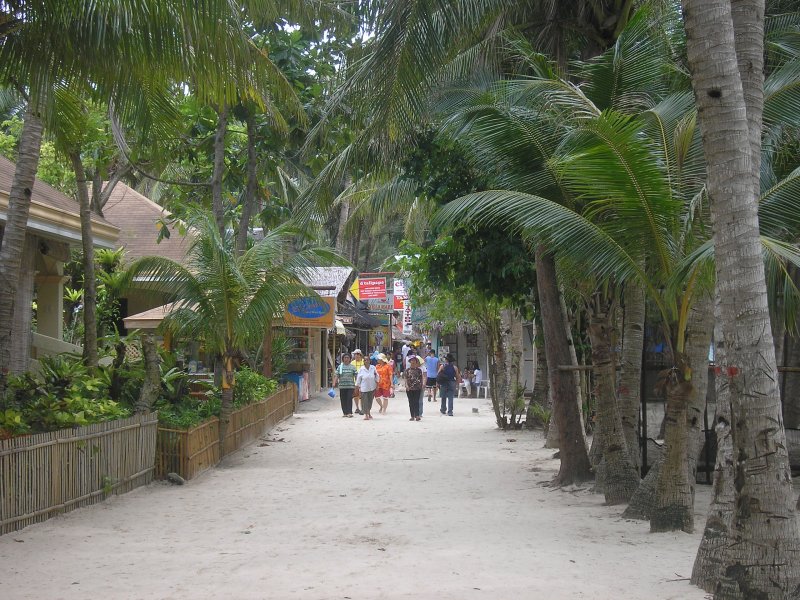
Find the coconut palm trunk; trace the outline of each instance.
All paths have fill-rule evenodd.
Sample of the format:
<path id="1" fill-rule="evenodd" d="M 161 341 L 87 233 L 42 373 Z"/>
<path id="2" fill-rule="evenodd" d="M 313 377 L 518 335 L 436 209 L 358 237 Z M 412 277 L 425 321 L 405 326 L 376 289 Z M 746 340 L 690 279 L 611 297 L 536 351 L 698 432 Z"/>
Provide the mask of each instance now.
<path id="1" fill-rule="evenodd" d="M 641 468 L 639 425 L 639 416 L 641 397 L 642 356 L 644 344 L 645 290 L 634 282 L 625 285 L 624 296 L 623 342 L 621 360 L 622 371 L 620 376 L 618 400 L 620 417 L 629 455 L 632 463 L 637 470 Z"/>
<path id="2" fill-rule="evenodd" d="M 28 104 L 19 143 L 19 150 L 14 177 L 9 195 L 9 205 L 0 248 L 0 394 L 5 390 L 5 375 L 10 372 L 21 372 L 27 365 L 27 357 L 12 357 L 12 334 L 16 295 L 20 278 L 20 269 L 25 243 L 28 217 L 36 173 L 38 166 L 43 129 L 43 124 L 33 102 Z"/>
<path id="3" fill-rule="evenodd" d="M 497 355 L 498 367 L 497 377 L 498 381 L 498 403 L 502 405 L 499 426 L 504 429 L 514 425 L 515 415 L 523 408 L 517 406 L 520 389 L 520 366 L 522 354 L 522 325 L 520 316 L 513 308 L 505 308 L 500 311 L 500 330 L 499 351 Z"/>
<path id="4" fill-rule="evenodd" d="M 503 420 L 498 391 L 498 355 L 502 353 L 500 341 L 500 318 L 496 319 L 486 319 L 483 330 L 486 336 L 487 344 L 487 358 L 488 360 L 486 376 L 490 381 L 489 392 L 493 409 L 498 427 L 503 427 Z"/>
<path id="5" fill-rule="evenodd" d="M 692 491 L 690 497 L 680 495 L 668 485 L 680 479 L 666 473 L 663 477 L 662 488 L 658 488 L 665 465 L 666 451 L 654 461 L 623 514 L 624 518 L 647 520 L 651 518 L 657 504 L 667 507 L 669 500 L 660 500 L 660 494 L 669 498 L 693 501 L 697 459 L 703 443 L 702 419 L 708 382 L 707 359 L 713 321 L 710 309 L 711 300 L 701 296 L 695 303 L 690 311 L 687 324 L 686 345 L 686 353 L 692 365 L 697 365 L 692 374 L 693 391 L 690 395 L 687 408 L 687 439 L 686 462 L 674 464 L 674 469 L 686 467 L 688 484 Z"/>
<path id="6" fill-rule="evenodd" d="M 210 184 L 212 193 L 212 211 L 221 236 L 225 233 L 225 215 L 223 195 L 223 176 L 225 168 L 225 137 L 227 129 L 228 117 L 228 105 L 223 105 L 219 110 L 218 117 L 213 146 L 213 167 L 211 180 Z"/>
<path id="7" fill-rule="evenodd" d="M 687 450 L 688 472 L 693 498 L 697 475 L 697 463 L 705 443 L 704 426 L 704 415 L 707 407 L 708 383 L 708 358 L 714 324 L 713 301 L 709 294 L 705 293 L 696 299 L 690 310 L 687 326 L 686 354 L 692 369 L 693 392 L 687 410 L 688 442 Z"/>
<path id="8" fill-rule="evenodd" d="M 147 413 L 151 411 L 153 405 L 158 398 L 161 388 L 161 382 L 159 362 L 159 356 L 155 340 L 152 333 L 144 333 L 141 339 L 142 352 L 145 366 L 145 378 L 135 407 L 137 413 Z"/>
<path id="9" fill-rule="evenodd" d="M 84 326 L 83 349 L 83 359 L 88 368 L 97 367 L 98 363 L 97 300 L 97 288 L 95 275 L 94 246 L 91 222 L 91 202 L 86 172 L 80 153 L 80 149 L 75 149 L 68 154 L 75 175 L 81 227 L 82 255 L 82 265 L 84 274 L 83 289 L 83 314 Z"/>
<path id="10" fill-rule="evenodd" d="M 219 436 L 220 450 L 221 454 L 225 454 L 226 450 L 226 441 L 229 432 L 231 417 L 233 410 L 233 393 L 235 381 L 235 368 L 233 359 L 229 356 L 224 356 L 223 361 L 221 388 L 221 404 L 219 422 Z"/>
<path id="11" fill-rule="evenodd" d="M 242 209 L 237 232 L 236 243 L 236 252 L 240 255 L 246 250 L 251 218 L 257 204 L 258 182 L 258 160 L 256 150 L 256 141 L 257 131 L 255 119 L 252 109 L 248 107 L 246 111 L 247 153 L 246 174 L 247 178 L 246 187 L 242 204 Z"/>
<path id="12" fill-rule="evenodd" d="M 669 531 L 680 529 L 688 533 L 694 531 L 692 489 L 689 478 L 688 466 L 688 428 L 687 421 L 688 405 L 694 390 L 692 383 L 684 378 L 683 373 L 686 368 L 687 357 L 678 354 L 675 367 L 662 372 L 661 377 L 666 378 L 665 437 L 664 459 L 656 485 L 655 505 L 650 517 L 651 532 Z"/>
<path id="13" fill-rule="evenodd" d="M 579 406 L 572 372 L 558 369 L 560 365 L 568 366 L 573 364 L 565 332 L 565 318 L 561 308 L 554 258 L 542 245 L 538 245 L 536 251 L 537 285 L 542 316 L 544 340 L 548 359 L 548 373 L 554 406 L 554 413 L 559 431 L 559 444 L 561 465 L 555 483 L 563 485 L 589 480 L 592 476 Z"/>
<path id="14" fill-rule="evenodd" d="M 609 315 L 596 309 L 592 312 L 588 329 L 592 348 L 592 363 L 596 379 L 597 393 L 597 412 L 602 432 L 602 461 L 603 483 L 602 488 L 607 505 L 613 505 L 627 502 L 639 486 L 639 475 L 630 460 L 616 399 L 615 386 L 615 367 L 611 349 L 611 324 Z"/>
<path id="15" fill-rule="evenodd" d="M 730 543 L 735 499 L 733 441 L 731 433 L 731 409 L 727 377 L 715 377 L 716 411 L 714 425 L 717 443 L 712 502 L 709 509 L 702 539 L 695 560 L 691 577 L 691 583 L 709 592 L 714 591 L 716 584 L 721 578 L 725 569 L 724 548 Z M 724 363 L 724 344 L 718 342 L 715 346 L 715 361 L 719 364 Z M 717 322 L 715 337 L 719 341 L 723 335 Z"/>
<path id="16" fill-rule="evenodd" d="M 347 242 L 345 234 L 346 225 L 350 215 L 350 199 L 342 198 L 339 208 L 339 215 L 335 245 L 336 251 L 343 255 L 347 255 Z"/>
<path id="17" fill-rule="evenodd" d="M 762 252 L 759 236 L 756 188 L 758 162 L 751 148 L 749 121 L 760 121 L 761 105 L 743 92 L 737 55 L 747 43 L 758 46 L 759 52 L 747 52 L 749 68 L 760 72 L 763 53 L 763 2 L 740 2 L 753 10 L 751 28 L 760 29 L 760 34 L 735 37 L 733 20 L 730 0 L 683 0 L 687 40 L 687 50 L 707 166 L 707 188 L 711 202 L 717 292 L 720 299 L 720 319 L 726 359 L 718 376 L 727 378 L 730 392 L 734 464 L 735 508 L 731 530 L 736 543 L 724 546 L 724 571 L 715 588 L 715 598 L 784 598 L 796 595 L 800 585 L 799 529 L 797 521 L 777 381 L 777 369 L 769 318 Z"/>

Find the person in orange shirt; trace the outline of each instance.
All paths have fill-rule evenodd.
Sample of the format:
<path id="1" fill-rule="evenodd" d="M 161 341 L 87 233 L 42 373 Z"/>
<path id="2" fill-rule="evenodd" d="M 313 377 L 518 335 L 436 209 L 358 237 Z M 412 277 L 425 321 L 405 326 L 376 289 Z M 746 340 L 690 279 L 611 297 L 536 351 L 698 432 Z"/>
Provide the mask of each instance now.
<path id="1" fill-rule="evenodd" d="M 391 393 L 393 372 L 393 368 L 390 364 L 385 354 L 381 353 L 378 357 L 377 371 L 379 375 L 378 387 L 375 393 L 375 400 L 379 407 L 379 413 L 386 414 L 388 403 Z"/>

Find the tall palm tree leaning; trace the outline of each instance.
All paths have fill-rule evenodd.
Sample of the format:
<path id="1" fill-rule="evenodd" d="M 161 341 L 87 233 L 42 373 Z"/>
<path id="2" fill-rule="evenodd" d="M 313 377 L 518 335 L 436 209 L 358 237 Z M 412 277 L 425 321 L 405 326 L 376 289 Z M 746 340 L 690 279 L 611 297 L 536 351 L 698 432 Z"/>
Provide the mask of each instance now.
<path id="1" fill-rule="evenodd" d="M 187 223 L 194 235 L 187 257 L 188 267 L 163 257 L 144 257 L 133 262 L 126 271 L 125 281 L 128 285 L 137 277 L 148 281 L 148 287 L 171 296 L 175 304 L 162 325 L 179 338 L 201 340 L 208 354 L 220 358 L 223 365 L 220 440 L 223 445 L 229 423 L 232 407 L 235 370 L 246 349 L 259 343 L 269 322 L 281 314 L 287 302 L 294 298 L 313 294 L 299 279 L 305 270 L 315 265 L 345 263 L 332 250 L 317 247 L 305 248 L 289 256 L 287 250 L 296 232 L 286 226 L 269 232 L 251 247 L 240 254 L 235 249 L 235 233 L 229 229 L 220 234 L 214 215 L 208 212 L 196 210 L 190 213 Z"/>
<path id="2" fill-rule="evenodd" d="M 715 598 L 758 598 L 771 599 L 797 597 L 800 586 L 800 541 L 780 402 L 776 361 L 769 318 L 763 258 L 760 244 L 757 197 L 760 167 L 763 100 L 764 0 L 683 0 L 688 56 L 707 165 L 715 250 L 716 286 L 725 357 L 719 376 L 728 379 L 735 480 L 735 508 L 729 542 L 723 549 L 725 568 L 715 587 Z"/>

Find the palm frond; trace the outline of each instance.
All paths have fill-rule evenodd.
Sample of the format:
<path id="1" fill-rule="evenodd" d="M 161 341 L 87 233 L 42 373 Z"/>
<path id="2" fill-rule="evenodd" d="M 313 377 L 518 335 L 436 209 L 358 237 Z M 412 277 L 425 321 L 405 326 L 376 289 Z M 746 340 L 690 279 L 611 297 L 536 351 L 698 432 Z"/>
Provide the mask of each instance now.
<path id="1" fill-rule="evenodd" d="M 665 94 L 664 61 L 665 49 L 660 36 L 654 34 L 659 30 L 654 27 L 647 10 L 639 10 L 630 21 L 616 41 L 614 46 L 597 58 L 579 66 L 580 76 L 587 81 L 585 92 L 595 105 L 604 110 L 611 109 L 630 114 L 652 106 L 656 100 Z"/>
<path id="2" fill-rule="evenodd" d="M 763 114 L 764 126 L 769 127 L 784 124 L 800 126 L 800 57 L 788 62 L 770 74 L 766 79 L 764 85 L 764 110 Z"/>
<path id="3" fill-rule="evenodd" d="M 765 264 L 765 274 L 767 283 L 768 301 L 772 318 L 779 319 L 790 333 L 797 334 L 800 317 L 800 292 L 792 276 L 792 270 L 788 267 L 793 264 L 795 272 L 800 265 L 800 251 L 796 246 L 783 242 L 762 237 L 762 244 L 764 248 Z"/>
<path id="4" fill-rule="evenodd" d="M 759 226 L 762 234 L 785 240 L 796 240 L 800 234 L 800 167 L 762 193 L 759 203 Z"/>
<path id="5" fill-rule="evenodd" d="M 585 124 L 569 135 L 553 160 L 561 177 L 567 182 L 567 186 L 588 202 L 583 213 L 588 220 L 599 222 L 619 243 L 643 253 L 647 250 L 658 263 L 663 273 L 668 273 L 674 260 L 675 249 L 671 240 L 682 211 L 682 202 L 672 199 L 665 175 L 646 143 L 642 141 L 638 122 L 628 117 L 608 111 L 599 118 Z"/>

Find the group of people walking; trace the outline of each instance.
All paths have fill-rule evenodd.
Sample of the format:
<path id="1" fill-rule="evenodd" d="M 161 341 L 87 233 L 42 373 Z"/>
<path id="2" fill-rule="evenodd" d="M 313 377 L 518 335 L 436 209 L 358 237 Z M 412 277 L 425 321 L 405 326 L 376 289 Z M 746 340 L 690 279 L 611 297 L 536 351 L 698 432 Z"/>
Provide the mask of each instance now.
<path id="1" fill-rule="evenodd" d="M 343 416 L 352 418 L 354 414 L 364 414 L 364 420 L 371 420 L 373 400 L 379 407 L 379 414 L 386 414 L 389 400 L 394 394 L 394 388 L 398 380 L 391 361 L 383 354 L 372 357 L 369 361 L 365 360 L 360 349 L 355 349 L 352 355 L 344 354 L 334 376 L 334 386 L 338 385 Z M 409 405 L 410 421 L 420 421 L 423 413 L 423 391 L 427 392 L 428 402 L 435 400 L 437 388 L 441 402 L 440 413 L 453 417 L 453 404 L 458 388 L 463 382 L 453 354 L 446 355 L 445 362 L 441 363 L 431 348 L 424 360 L 424 373 L 421 359 L 412 351 L 403 354 L 401 374 L 405 381 L 405 389 Z"/>

